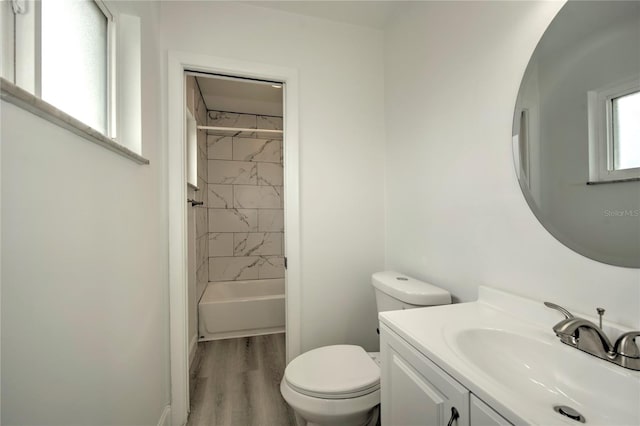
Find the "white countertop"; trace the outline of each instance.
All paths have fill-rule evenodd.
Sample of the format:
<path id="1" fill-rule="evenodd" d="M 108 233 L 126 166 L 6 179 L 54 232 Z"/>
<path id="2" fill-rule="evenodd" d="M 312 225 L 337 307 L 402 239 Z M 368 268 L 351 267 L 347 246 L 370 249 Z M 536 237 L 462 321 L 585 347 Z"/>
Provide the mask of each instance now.
<path id="1" fill-rule="evenodd" d="M 629 424 L 629 419 L 640 425 L 640 372 L 628 370 L 565 345 L 553 334 L 552 327 L 563 318 L 558 312 L 545 308 L 541 301 L 535 301 L 486 287 L 481 287 L 479 300 L 475 302 L 379 313 L 379 320 L 489 405 L 514 424 L 536 424 L 540 425 L 565 424 L 577 426 L 581 423 L 560 416 L 553 411 L 553 405 L 565 403 L 584 415 L 588 424 Z M 510 382 L 508 375 L 499 380 L 496 375 L 489 374 L 461 351 L 460 336 L 462 331 L 479 329 L 493 331 L 539 344 L 543 354 L 553 354 L 549 361 L 538 356 L 538 365 L 550 365 L 527 376 L 527 364 L 521 361 L 522 373 L 516 378 L 522 389 L 538 385 L 534 390 L 535 399 Z M 494 348 L 484 348 L 484 355 L 493 353 L 508 356 L 514 345 L 504 344 Z M 628 329 L 615 324 L 605 323 L 604 329 L 612 339 Z M 561 372 L 559 386 L 549 386 L 555 377 L 554 368 Z M 551 378 L 549 382 L 536 382 L 536 375 L 542 371 L 543 376 Z M 578 385 L 571 383 L 564 387 L 567 376 L 570 382 L 577 378 Z M 594 383 L 603 385 L 595 389 L 588 388 Z M 485 356 L 484 362 L 492 362 L 491 356 Z M 590 374 L 588 382 L 579 378 Z M 494 371 L 500 371 L 500 365 L 496 365 Z M 620 380 L 624 380 L 624 386 L 619 386 Z M 624 415 L 616 417 L 622 410 Z M 494 361 L 500 363 L 500 356 Z M 625 394 L 615 395 L 623 390 Z M 609 385 L 615 389 L 605 389 Z"/>

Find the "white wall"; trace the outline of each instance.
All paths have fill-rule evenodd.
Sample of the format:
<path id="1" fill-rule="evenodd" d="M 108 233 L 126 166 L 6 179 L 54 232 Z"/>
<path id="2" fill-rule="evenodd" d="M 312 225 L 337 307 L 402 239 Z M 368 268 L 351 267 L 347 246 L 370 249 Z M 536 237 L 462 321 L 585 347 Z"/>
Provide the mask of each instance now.
<path id="1" fill-rule="evenodd" d="M 377 348 L 375 301 L 370 283 L 370 274 L 383 268 L 383 146 L 384 142 L 382 33 L 374 30 L 245 5 L 216 2 L 179 2 L 161 3 L 161 18 L 165 48 L 299 69 L 300 87 L 300 163 L 302 279 L 302 350 L 328 344 L 349 342 L 362 345 L 369 349 Z"/>
<path id="2" fill-rule="evenodd" d="M 511 130 L 513 109 L 521 78 L 534 47 L 562 2 L 434 2 L 410 4 L 400 10 L 385 34 L 385 117 L 387 141 L 386 158 L 386 265 L 449 289 L 458 300 L 468 301 L 476 299 L 478 285 L 490 285 L 533 298 L 555 301 L 577 311 L 592 313 L 598 305 L 607 308 L 607 318 L 637 327 L 640 323 L 640 270 L 615 267 L 592 261 L 571 251 L 547 233 L 530 211 L 517 184 L 511 152 Z"/>
<path id="3" fill-rule="evenodd" d="M 150 166 L 139 165 L 12 105 L 2 102 L 2 420 L 3 425 L 156 425 L 169 398 L 168 325 L 168 246 L 165 183 L 165 148 L 162 143 L 159 72 L 161 65 L 157 38 L 159 17 L 156 3 L 119 3 L 129 13 L 141 16 L 142 29 L 143 155 L 150 160 Z"/>

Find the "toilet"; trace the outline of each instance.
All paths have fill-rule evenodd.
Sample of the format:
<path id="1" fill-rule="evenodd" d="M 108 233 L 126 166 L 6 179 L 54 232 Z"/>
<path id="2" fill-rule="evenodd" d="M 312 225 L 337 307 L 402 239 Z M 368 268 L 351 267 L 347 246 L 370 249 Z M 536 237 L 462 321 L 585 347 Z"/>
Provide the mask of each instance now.
<path id="1" fill-rule="evenodd" d="M 298 356 L 287 365 L 280 387 L 282 396 L 298 415 L 306 421 L 308 426 L 332 425 L 349 426 L 375 426 L 378 419 L 378 410 L 380 402 L 380 376 L 379 353 L 368 353 L 361 347 L 353 345 L 333 345 L 314 349 Z M 448 291 L 393 271 L 376 272 L 372 277 L 372 284 L 375 290 L 377 308 L 378 312 L 451 304 L 451 297 Z"/>

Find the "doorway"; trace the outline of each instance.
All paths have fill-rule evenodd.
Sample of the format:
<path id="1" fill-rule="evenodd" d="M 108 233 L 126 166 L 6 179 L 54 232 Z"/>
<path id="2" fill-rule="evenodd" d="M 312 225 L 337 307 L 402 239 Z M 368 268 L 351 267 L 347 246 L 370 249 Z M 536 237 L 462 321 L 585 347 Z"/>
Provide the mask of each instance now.
<path id="1" fill-rule="evenodd" d="M 221 79 L 248 79 L 271 85 L 282 84 L 282 129 L 266 128 L 262 130 L 278 130 L 282 131 L 281 155 L 283 159 L 281 204 L 282 208 L 282 236 L 265 236 L 269 253 L 277 253 L 278 238 L 282 239 L 281 254 L 259 255 L 252 259 L 243 259 L 257 253 L 244 251 L 250 244 L 249 238 L 243 239 L 249 232 L 238 232 L 238 244 L 232 244 L 235 256 L 207 256 L 207 265 L 213 268 L 207 272 L 207 287 L 210 279 L 238 278 L 226 281 L 239 282 L 243 278 L 260 276 L 260 267 L 263 267 L 262 277 L 278 274 L 278 261 L 284 266 L 286 256 L 287 268 L 284 272 L 286 302 L 284 308 L 286 339 L 286 362 L 300 353 L 300 270 L 298 156 L 298 119 L 297 74 L 296 70 L 171 51 L 168 62 L 168 147 L 170 251 L 170 301 L 171 404 L 172 424 L 182 425 L 186 422 L 189 404 L 188 372 L 189 368 L 189 321 L 188 208 L 185 202 L 188 195 L 187 183 L 189 154 L 186 139 L 186 96 L 185 71 L 197 78 L 214 75 Z M 260 189 L 260 185 L 251 185 L 253 173 L 249 172 L 238 185 L 256 186 L 253 188 L 240 188 L 241 202 L 253 206 L 252 201 L 245 197 L 247 193 L 267 193 L 268 203 L 278 202 L 272 185 L 262 185 L 271 189 Z M 263 175 L 277 178 L 276 167 L 272 157 L 257 157 L 252 158 L 271 159 L 271 165 L 262 165 Z M 238 139 L 252 135 L 255 140 L 266 139 L 254 128 L 239 127 L 232 132 L 246 131 L 254 134 L 237 134 Z M 262 142 L 240 140 L 238 152 L 251 156 L 246 146 L 268 145 Z M 239 112 L 218 110 L 204 127 L 230 127 L 225 125 L 208 126 L 213 120 Z M 242 267 L 231 275 L 230 267 L 215 269 L 216 265 L 243 264 L 257 262 L 250 267 Z M 213 216 L 235 215 L 234 212 L 220 212 L 213 213 L 207 212 L 207 225 Z M 231 199 L 233 207 L 219 210 L 239 210 L 238 203 Z M 211 185 L 231 185 L 234 194 L 233 182 L 218 182 Z M 232 138 L 231 149 L 232 162 L 234 145 Z M 221 249 L 213 243 L 213 251 Z M 253 235 L 254 242 L 262 237 Z M 202 128 L 208 132 L 220 131 Z M 223 152 L 211 155 L 229 155 Z M 251 230 L 260 231 L 249 224 Z M 224 179 L 214 173 L 216 179 Z M 270 212 L 262 212 L 265 218 Z M 228 252 L 228 240 L 224 246 Z M 210 184 L 205 180 L 201 186 Z M 207 197 L 211 194 L 207 187 Z M 228 161 L 214 159 L 210 161 Z M 226 331 L 212 330 L 221 333 Z"/>

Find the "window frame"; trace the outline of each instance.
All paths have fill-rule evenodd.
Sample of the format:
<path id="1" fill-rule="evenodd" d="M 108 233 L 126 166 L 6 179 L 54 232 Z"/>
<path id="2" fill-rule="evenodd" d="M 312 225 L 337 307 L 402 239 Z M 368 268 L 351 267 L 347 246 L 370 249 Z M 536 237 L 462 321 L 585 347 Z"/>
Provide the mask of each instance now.
<path id="1" fill-rule="evenodd" d="M 615 170 L 614 163 L 613 100 L 640 91 L 640 79 L 633 77 L 620 82 L 597 89 L 588 92 L 589 149 L 589 181 L 593 183 L 621 181 L 640 178 L 640 167 L 634 168 Z"/>
<path id="2" fill-rule="evenodd" d="M 149 164 L 149 160 L 143 157 L 142 118 L 142 28 L 140 16 L 128 5 L 109 0 L 92 0 L 107 18 L 107 104 L 106 131 L 99 131 L 42 99 L 41 94 L 41 5 L 40 0 L 10 0 L 1 3 L 0 14 L 3 24 L 9 24 L 11 28 L 3 25 L 0 79 L 3 100 L 14 104 L 38 116 L 73 132 L 112 151 L 117 152 L 140 164 Z"/>
<path id="3" fill-rule="evenodd" d="M 116 35 L 116 22 L 113 14 L 102 0 L 92 0 L 105 16 L 107 20 L 107 75 L 107 106 L 106 104 L 107 114 L 106 120 L 107 124 L 106 129 L 107 134 L 104 135 L 117 141 L 117 112 L 116 108 L 117 102 L 116 77 L 117 73 L 116 64 L 116 48 L 117 44 Z"/>
<path id="4" fill-rule="evenodd" d="M 116 84 L 116 24 L 114 15 L 102 0 L 86 0 L 93 2 L 103 14 L 107 21 L 107 30 L 106 38 L 107 42 L 106 51 L 106 102 L 105 133 L 98 129 L 94 129 L 107 137 L 117 141 L 117 121 L 116 108 L 117 102 L 116 95 L 117 91 Z M 33 2 L 35 23 L 34 28 L 34 35 L 36 39 L 35 48 L 33 52 L 35 72 L 33 77 L 35 81 L 33 85 L 34 89 L 32 93 L 36 96 L 42 99 L 42 5 L 42 1 Z M 16 43 L 18 43 L 20 37 L 30 37 L 22 31 L 16 31 Z M 17 66 L 16 71 L 16 80 L 18 77 L 19 71 Z M 16 58 L 16 62 L 20 62 L 19 54 Z M 25 66 L 22 67 L 21 73 L 24 73 Z"/>
<path id="5" fill-rule="evenodd" d="M 191 185 L 194 190 L 199 190 L 198 185 L 197 165 L 198 161 L 198 143 L 197 138 L 198 136 L 197 121 L 193 114 L 188 107 L 185 107 L 185 128 L 186 154 L 187 164 L 186 168 L 187 174 L 187 184 Z"/>

